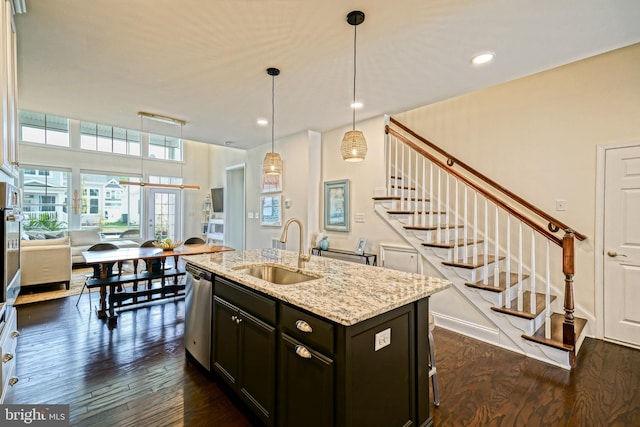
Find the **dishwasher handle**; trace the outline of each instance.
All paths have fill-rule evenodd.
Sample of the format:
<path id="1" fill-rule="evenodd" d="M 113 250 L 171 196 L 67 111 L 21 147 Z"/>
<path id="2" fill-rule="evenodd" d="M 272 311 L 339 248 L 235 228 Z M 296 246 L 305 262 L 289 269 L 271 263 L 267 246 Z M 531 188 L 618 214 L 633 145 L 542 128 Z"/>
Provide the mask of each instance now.
<path id="1" fill-rule="evenodd" d="M 187 264 L 185 268 L 186 272 L 190 274 L 196 279 L 199 280 L 203 279 L 208 281 L 211 282 L 212 280 L 212 273 L 200 268 L 190 264 Z"/>

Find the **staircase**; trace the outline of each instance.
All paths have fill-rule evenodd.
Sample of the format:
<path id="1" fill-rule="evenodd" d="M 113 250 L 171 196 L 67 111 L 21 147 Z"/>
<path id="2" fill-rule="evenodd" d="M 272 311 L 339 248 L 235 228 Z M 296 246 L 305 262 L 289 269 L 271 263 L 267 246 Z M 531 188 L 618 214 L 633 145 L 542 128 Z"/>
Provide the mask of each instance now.
<path id="1" fill-rule="evenodd" d="M 498 345 L 567 369 L 575 366 L 575 358 L 584 339 L 586 319 L 574 317 L 573 285 L 575 240 L 585 240 L 585 236 L 575 231 L 447 153 L 391 117 L 386 129 L 386 195 L 374 197 L 376 212 L 441 275 L 453 283 L 451 292 L 456 292 L 485 316 L 497 329 Z M 437 321 L 439 312 L 446 312 L 446 307 L 433 309 Z"/>

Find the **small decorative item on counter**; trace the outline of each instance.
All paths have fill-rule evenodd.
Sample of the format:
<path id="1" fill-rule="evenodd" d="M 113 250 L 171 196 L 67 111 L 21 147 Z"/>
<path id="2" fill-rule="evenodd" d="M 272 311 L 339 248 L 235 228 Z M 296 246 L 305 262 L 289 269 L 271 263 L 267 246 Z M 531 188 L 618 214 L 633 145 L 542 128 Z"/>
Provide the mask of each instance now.
<path id="1" fill-rule="evenodd" d="M 325 236 L 320 240 L 319 244 L 319 248 L 323 250 L 327 250 L 329 249 L 329 245 L 328 238 L 329 237 Z"/>
<path id="2" fill-rule="evenodd" d="M 182 244 L 182 242 L 180 241 L 172 241 L 172 240 L 168 238 L 163 241 L 157 241 L 152 243 L 155 247 L 163 249 L 165 251 L 169 251 L 174 249 Z"/>

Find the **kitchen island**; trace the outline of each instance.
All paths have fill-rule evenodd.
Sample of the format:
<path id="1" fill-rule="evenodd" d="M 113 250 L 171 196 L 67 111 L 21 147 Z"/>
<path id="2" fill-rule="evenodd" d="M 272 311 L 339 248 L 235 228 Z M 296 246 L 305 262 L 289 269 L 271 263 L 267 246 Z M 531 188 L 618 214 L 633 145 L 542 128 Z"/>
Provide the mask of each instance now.
<path id="1" fill-rule="evenodd" d="M 276 248 L 184 257 L 188 262 L 214 274 L 212 326 L 212 368 L 266 425 L 291 426 L 430 426 L 428 367 L 428 296 L 450 286 L 450 282 L 435 278 L 314 256 L 299 270 L 297 253 Z M 305 275 L 305 281 L 289 284 L 276 284 L 255 276 L 250 268 L 275 267 Z"/>

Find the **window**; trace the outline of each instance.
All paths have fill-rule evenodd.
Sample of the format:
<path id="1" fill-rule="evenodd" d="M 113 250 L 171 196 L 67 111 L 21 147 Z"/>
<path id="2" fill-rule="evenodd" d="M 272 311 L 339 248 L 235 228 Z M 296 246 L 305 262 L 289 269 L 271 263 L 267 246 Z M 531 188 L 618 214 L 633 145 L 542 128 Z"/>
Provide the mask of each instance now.
<path id="1" fill-rule="evenodd" d="M 105 125 L 82 121 L 80 124 L 80 144 L 82 149 L 95 151 L 129 155 L 140 156 L 141 150 L 141 133 L 138 131 Z"/>
<path id="2" fill-rule="evenodd" d="M 97 174 L 81 173 L 82 196 L 81 211 L 81 227 L 94 227 L 99 226 L 102 234 L 106 237 L 118 237 L 127 230 L 139 230 L 141 214 L 140 204 L 141 196 L 141 187 L 135 186 L 120 185 L 119 181 L 140 181 L 135 177 L 127 177 L 105 174 Z"/>
<path id="3" fill-rule="evenodd" d="M 67 118 L 51 115 L 26 111 L 20 111 L 19 115 L 20 127 L 20 135 L 21 141 L 57 146 L 69 147 L 69 126 Z"/>
<path id="4" fill-rule="evenodd" d="M 182 140 L 179 138 L 165 136 L 153 134 L 149 134 L 149 158 L 163 159 L 168 160 L 182 161 Z"/>
<path id="5" fill-rule="evenodd" d="M 23 224 L 23 228 L 27 234 L 62 231 L 68 229 L 68 199 L 70 172 L 66 171 L 49 169 L 25 169 L 20 172 L 23 192 L 23 209 L 27 218 Z"/>

